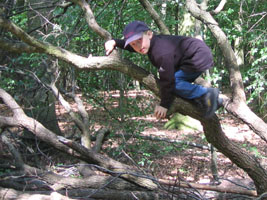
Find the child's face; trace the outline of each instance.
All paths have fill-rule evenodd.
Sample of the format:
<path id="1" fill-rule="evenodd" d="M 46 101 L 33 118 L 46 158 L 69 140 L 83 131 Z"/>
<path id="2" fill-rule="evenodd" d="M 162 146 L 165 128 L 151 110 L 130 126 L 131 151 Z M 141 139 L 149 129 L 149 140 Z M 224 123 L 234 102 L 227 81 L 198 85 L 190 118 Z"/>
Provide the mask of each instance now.
<path id="1" fill-rule="evenodd" d="M 140 39 L 133 41 L 130 43 L 129 43 L 132 48 L 137 52 L 141 54 L 147 54 L 149 50 L 150 46 L 150 41 L 153 35 L 154 34 L 150 31 L 149 31 L 145 33 L 144 33 L 142 37 Z"/>

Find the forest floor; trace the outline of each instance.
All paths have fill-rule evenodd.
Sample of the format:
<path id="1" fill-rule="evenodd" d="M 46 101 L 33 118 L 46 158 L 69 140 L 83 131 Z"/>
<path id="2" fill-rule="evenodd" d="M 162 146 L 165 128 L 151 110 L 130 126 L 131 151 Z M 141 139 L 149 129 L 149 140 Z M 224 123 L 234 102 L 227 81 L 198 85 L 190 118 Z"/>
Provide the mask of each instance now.
<path id="1" fill-rule="evenodd" d="M 241 169 L 234 164 L 225 156 L 216 150 L 217 174 L 218 180 L 214 180 L 214 175 L 211 169 L 211 154 L 210 147 L 203 132 L 202 127 L 198 121 L 194 120 L 189 122 L 194 128 L 189 130 L 188 127 L 181 129 L 166 129 L 166 123 L 170 122 L 166 119 L 162 120 L 157 120 L 153 115 L 154 106 L 158 103 L 154 96 L 149 91 L 129 91 L 124 94 L 124 98 L 120 98 L 120 91 L 106 92 L 88 96 L 80 95 L 90 119 L 90 130 L 93 137 L 100 128 L 108 128 L 110 132 L 102 146 L 101 153 L 107 155 L 116 160 L 129 165 L 134 165 L 145 173 L 152 175 L 159 180 L 163 180 L 167 183 L 176 183 L 178 187 L 180 181 L 191 183 L 210 185 L 235 189 L 255 190 L 252 179 Z M 52 147 L 43 142 L 39 141 L 28 132 L 20 128 L 13 130 L 20 138 L 14 138 L 14 144 L 21 154 L 25 163 L 31 166 L 50 170 L 63 176 L 80 178 L 85 175 L 78 168 L 80 161 L 56 150 Z M 229 139 L 260 162 L 263 167 L 267 170 L 267 144 L 262 140 L 245 124 L 242 121 L 220 109 L 217 113 L 219 119 L 223 130 Z M 76 125 L 74 125 L 68 114 L 58 102 L 56 105 L 56 114 L 59 122 L 59 126 L 62 135 L 70 139 L 80 142 L 80 132 Z M 250 197 L 237 194 L 228 198 L 224 194 L 206 190 L 198 191 L 204 198 L 200 199 L 219 199 L 252 200 Z M 0 144 L 0 159 L 7 163 L 8 158 L 11 162 L 14 159 L 9 150 Z M 12 114 L 7 107 L 2 104 L 0 106 L 0 113 L 7 116 Z M 77 111 L 77 105 L 70 99 L 66 99 L 71 105 L 73 111 Z M 0 175 L 8 172 L 4 169 L 0 169 Z"/>
<path id="2" fill-rule="evenodd" d="M 103 94 L 102 105 L 92 107 L 92 104 L 85 105 L 93 123 L 91 126 L 93 132 L 104 126 L 110 127 L 111 133 L 103 145 L 102 152 L 117 160 L 131 165 L 135 165 L 159 179 L 172 180 L 177 181 L 181 180 L 191 182 L 205 184 L 211 184 L 215 182 L 210 168 L 211 162 L 211 151 L 187 145 L 180 145 L 164 141 L 154 141 L 142 138 L 137 136 L 153 136 L 165 140 L 171 139 L 182 142 L 190 142 L 205 146 L 209 145 L 206 140 L 201 126 L 198 125 L 198 130 L 186 129 L 188 130 L 169 130 L 163 127 L 168 120 L 157 120 L 153 115 L 153 109 L 155 104 L 154 97 L 146 91 L 131 91 L 127 93 L 122 101 L 124 104 L 125 109 L 119 109 L 119 92 L 115 91 L 108 94 Z M 267 148 L 266 143 L 262 140 L 245 124 L 233 116 L 222 111 L 216 115 L 218 115 L 223 129 L 227 137 L 259 160 L 267 170 Z M 217 167 L 220 186 L 221 185 L 239 188 L 238 184 L 243 185 L 247 188 L 254 189 L 253 183 L 246 173 L 230 161 L 229 159 L 219 152 L 217 152 Z M 63 117 L 65 112 L 60 105 L 57 110 L 61 117 L 60 128 L 65 133 L 73 132 L 73 127 L 66 121 L 67 117 Z M 129 138 L 124 136 L 129 134 L 133 136 Z"/>

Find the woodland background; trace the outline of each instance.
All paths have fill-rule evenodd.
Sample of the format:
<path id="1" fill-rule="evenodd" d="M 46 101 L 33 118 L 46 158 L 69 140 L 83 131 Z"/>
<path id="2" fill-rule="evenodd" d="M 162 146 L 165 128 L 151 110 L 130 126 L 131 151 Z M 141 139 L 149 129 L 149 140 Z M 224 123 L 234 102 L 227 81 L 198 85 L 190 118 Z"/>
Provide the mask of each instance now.
<path id="1" fill-rule="evenodd" d="M 267 6 L 264 0 L 160 0 L 151 1 L 145 0 L 88 0 L 59 1 L 47 0 L 0 0 L 0 7 L 0 137 L 0 198 L 5 199 L 194 199 L 266 199 L 267 183 L 267 125 L 266 60 L 267 56 L 266 37 L 266 14 Z M 113 38 L 121 38 L 124 26 L 134 20 L 144 21 L 157 33 L 192 36 L 203 39 L 211 49 L 214 57 L 214 66 L 198 83 L 220 88 L 224 101 L 223 106 L 212 119 L 208 120 L 202 118 L 199 110 L 190 102 L 177 98 L 168 113 L 169 119 L 158 121 L 153 117 L 153 108 L 158 103 L 159 93 L 157 82 L 157 71 L 149 62 L 146 56 L 118 51 L 109 56 L 105 56 L 104 44 L 106 40 Z"/>

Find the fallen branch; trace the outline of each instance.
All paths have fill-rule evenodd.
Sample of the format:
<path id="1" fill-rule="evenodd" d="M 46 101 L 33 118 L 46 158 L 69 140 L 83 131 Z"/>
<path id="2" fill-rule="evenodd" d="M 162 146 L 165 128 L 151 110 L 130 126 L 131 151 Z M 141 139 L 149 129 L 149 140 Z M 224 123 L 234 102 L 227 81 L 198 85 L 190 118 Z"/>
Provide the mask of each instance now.
<path id="1" fill-rule="evenodd" d="M 43 192 L 25 192 L 17 191 L 13 189 L 1 188 L 0 186 L 0 199 L 12 199 L 27 200 L 31 199 L 46 200 L 52 200 L 56 199 L 65 200 L 72 200 L 72 198 L 69 198 L 60 194 L 56 192 L 51 191 Z M 41 193 L 45 193 L 46 194 L 41 194 Z"/>
<path id="2" fill-rule="evenodd" d="M 31 199 L 46 200 L 73 200 L 73 198 L 86 199 L 90 200 L 91 198 L 98 199 L 121 200 L 137 199 L 148 200 L 152 200 L 159 199 L 159 197 L 164 195 L 162 195 L 157 193 L 158 192 L 146 191 L 140 191 L 124 190 L 118 191 L 120 190 L 109 190 L 103 189 L 99 190 L 93 189 L 74 189 L 66 190 L 68 191 L 62 190 L 57 192 L 51 191 L 37 191 L 25 192 L 17 191 L 13 189 L 9 189 L 3 188 L 0 187 L 0 199 L 14 199 L 27 200 Z M 62 195 L 67 194 L 67 197 Z"/>
<path id="3" fill-rule="evenodd" d="M 102 189 L 127 190 L 144 191 L 144 189 L 126 181 L 118 177 L 98 175 L 94 175 L 84 178 L 67 177 L 50 172 L 41 171 L 38 168 L 36 174 L 32 175 L 32 170 L 27 170 L 19 172 L 16 172 L 16 176 L 12 175 L 7 175 L 4 177 L 0 177 L 0 187 L 11 188 L 17 190 L 25 191 L 38 190 L 51 190 L 56 191 L 74 189 L 84 189 L 88 188 L 93 189 Z"/>
<path id="4" fill-rule="evenodd" d="M 212 185 L 206 185 L 195 183 L 190 183 L 179 181 L 178 182 L 170 180 L 160 179 L 159 178 L 159 183 L 163 185 L 173 186 L 180 187 L 189 188 L 193 188 L 203 190 L 208 190 L 220 192 L 225 193 L 230 193 L 246 195 L 257 197 L 257 192 L 254 190 L 241 189 L 237 189 L 232 187 L 228 187 Z"/>

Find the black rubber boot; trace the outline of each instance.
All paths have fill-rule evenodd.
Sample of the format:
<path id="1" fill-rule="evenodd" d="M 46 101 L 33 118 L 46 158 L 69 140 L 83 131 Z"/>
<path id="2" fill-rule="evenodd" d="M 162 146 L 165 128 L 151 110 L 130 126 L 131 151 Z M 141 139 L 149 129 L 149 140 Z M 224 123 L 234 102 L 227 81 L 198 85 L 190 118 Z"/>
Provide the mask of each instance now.
<path id="1" fill-rule="evenodd" d="M 208 92 L 199 98 L 195 99 L 195 100 L 200 106 L 203 111 L 204 114 L 203 115 L 206 119 L 211 118 L 214 114 L 215 112 L 219 107 L 222 102 L 221 103 L 221 99 L 218 98 L 219 94 L 219 90 L 215 88 L 208 88 Z"/>

